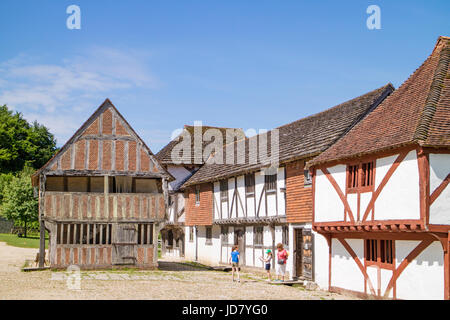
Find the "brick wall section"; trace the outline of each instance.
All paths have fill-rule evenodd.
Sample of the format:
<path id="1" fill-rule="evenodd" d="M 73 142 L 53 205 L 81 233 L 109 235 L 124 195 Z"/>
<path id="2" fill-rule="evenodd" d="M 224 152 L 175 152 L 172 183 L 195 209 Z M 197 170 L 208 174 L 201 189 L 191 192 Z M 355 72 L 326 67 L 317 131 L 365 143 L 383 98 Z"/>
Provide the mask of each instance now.
<path id="1" fill-rule="evenodd" d="M 106 135 L 111 135 L 112 133 L 112 112 L 108 109 L 103 112 L 103 117 L 102 122 L 103 124 L 102 133 Z"/>
<path id="2" fill-rule="evenodd" d="M 99 119 L 97 118 L 86 130 L 83 134 L 84 135 L 95 135 L 99 133 Z"/>
<path id="3" fill-rule="evenodd" d="M 287 221 L 290 223 L 297 223 L 312 222 L 312 189 L 311 185 L 306 187 L 304 185 L 304 167 L 305 161 L 300 160 L 286 164 L 286 211 Z"/>
<path id="4" fill-rule="evenodd" d="M 76 142 L 75 162 L 75 169 L 77 170 L 81 170 L 85 169 L 85 147 L 86 141 L 84 140 L 80 140 Z"/>
<path id="5" fill-rule="evenodd" d="M 196 207 L 195 200 L 195 186 L 187 189 L 185 193 L 185 200 L 186 218 L 185 223 L 187 226 L 202 225 L 212 225 L 213 219 L 213 188 L 211 183 L 200 184 L 200 205 Z"/>

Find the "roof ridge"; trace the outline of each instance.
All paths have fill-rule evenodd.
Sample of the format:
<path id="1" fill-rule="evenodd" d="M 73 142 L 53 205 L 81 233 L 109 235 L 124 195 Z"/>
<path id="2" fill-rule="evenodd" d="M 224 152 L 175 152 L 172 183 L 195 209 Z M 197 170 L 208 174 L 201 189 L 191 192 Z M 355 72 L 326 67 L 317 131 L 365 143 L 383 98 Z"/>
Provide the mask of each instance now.
<path id="1" fill-rule="evenodd" d="M 314 114 L 301 118 L 291 122 L 278 127 L 275 129 L 279 129 L 288 126 L 292 124 L 312 118 L 316 117 L 323 114 L 328 113 L 342 106 L 342 105 L 350 103 L 355 100 L 359 99 L 364 96 L 366 96 L 380 90 L 385 88 L 390 87 L 395 90 L 395 88 L 392 84 L 391 82 L 390 82 L 385 85 L 373 90 L 363 94 L 351 99 L 338 104 L 330 108 Z"/>
<path id="2" fill-rule="evenodd" d="M 413 140 L 418 141 L 419 143 L 423 142 L 427 139 L 430 126 L 432 120 L 436 111 L 437 105 L 439 101 L 444 81 L 447 74 L 450 61 L 450 37 L 439 37 L 438 43 L 439 45 L 441 40 L 447 40 L 447 42 L 443 44 L 443 48 L 441 49 L 433 78 L 423 110 L 419 118 L 418 124 L 414 133 Z"/>

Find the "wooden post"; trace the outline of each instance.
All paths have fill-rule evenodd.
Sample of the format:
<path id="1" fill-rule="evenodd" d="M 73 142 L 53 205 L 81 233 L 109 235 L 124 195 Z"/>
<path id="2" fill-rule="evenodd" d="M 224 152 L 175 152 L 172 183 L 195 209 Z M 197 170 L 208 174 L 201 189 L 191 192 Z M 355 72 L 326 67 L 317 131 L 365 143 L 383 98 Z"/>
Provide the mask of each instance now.
<path id="1" fill-rule="evenodd" d="M 39 258 L 39 267 L 43 269 L 45 262 L 45 225 L 43 220 L 43 216 L 45 211 L 44 205 L 45 185 L 45 176 L 40 174 L 39 179 L 39 211 L 40 233 L 40 237 Z"/>
<path id="2" fill-rule="evenodd" d="M 450 300 L 450 231 L 448 231 L 447 244 L 446 252 L 444 252 L 444 260 L 445 258 L 444 265 L 444 273 L 445 271 L 444 280 L 444 289 L 445 287 L 444 298 L 446 300 Z"/>
<path id="3" fill-rule="evenodd" d="M 41 216 L 40 218 L 40 239 L 39 258 L 39 267 L 42 268 L 44 267 L 45 263 L 45 225 L 43 220 Z"/>

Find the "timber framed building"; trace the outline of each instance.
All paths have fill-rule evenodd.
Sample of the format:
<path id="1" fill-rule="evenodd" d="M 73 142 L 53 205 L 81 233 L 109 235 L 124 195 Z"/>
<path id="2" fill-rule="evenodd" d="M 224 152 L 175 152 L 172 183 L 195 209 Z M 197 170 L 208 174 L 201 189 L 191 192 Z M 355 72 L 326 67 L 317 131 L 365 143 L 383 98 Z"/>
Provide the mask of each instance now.
<path id="1" fill-rule="evenodd" d="M 313 184 L 314 202 L 313 229 L 322 235 L 315 244 L 320 268 L 319 286 L 334 291 L 348 291 L 364 297 L 369 295 L 379 298 L 404 299 L 450 299 L 450 189 L 448 185 L 450 181 L 450 37 L 440 37 L 429 57 L 399 88 L 343 138 L 315 159 L 309 163 L 313 171 Z"/>
<path id="2" fill-rule="evenodd" d="M 186 258 L 195 260 L 212 265 L 227 264 L 232 245 L 239 245 L 242 265 L 250 268 L 263 267 L 263 263 L 259 258 L 264 255 L 265 250 L 270 249 L 275 252 L 276 243 L 283 243 L 290 253 L 287 268 L 291 278 L 302 278 L 313 281 L 315 277 L 314 262 L 314 241 L 315 235 L 311 228 L 312 214 L 312 189 L 309 171 L 305 169 L 305 162 L 320 154 L 344 135 L 359 121 L 379 105 L 393 90 L 393 85 L 389 84 L 375 90 L 322 112 L 277 128 L 279 139 L 279 167 L 270 172 L 266 170 L 269 164 L 259 159 L 255 164 L 248 159 L 258 159 L 258 155 L 248 150 L 253 141 L 259 140 L 260 134 L 233 144 L 234 156 L 239 152 L 238 143 L 245 143 L 245 164 L 219 164 L 209 160 L 190 178 L 182 185 L 186 198 Z M 270 140 L 274 131 L 268 131 L 266 140 Z M 268 155 L 272 152 L 268 144 Z M 224 147 L 223 155 L 228 152 Z"/>
<path id="3" fill-rule="evenodd" d="M 39 217 L 41 228 L 41 254 L 45 248 L 44 230 L 49 231 L 49 259 L 51 268 L 65 268 L 71 265 L 77 265 L 82 268 L 108 268 L 114 266 L 133 266 L 141 268 L 154 268 L 157 264 L 157 235 L 166 215 L 167 183 L 173 179 L 158 162 L 150 150 L 110 101 L 108 98 L 68 141 L 55 156 L 32 176 L 32 184 L 39 189 Z M 39 265 L 43 266 L 43 253 Z"/>
<path id="4" fill-rule="evenodd" d="M 227 140 L 227 130 L 236 134 L 238 138 L 244 138 L 245 135 L 242 129 L 214 127 L 208 126 L 195 126 L 185 125 L 182 132 L 174 139 L 159 151 L 156 155 L 161 164 L 176 180 L 169 182 L 168 189 L 169 194 L 168 211 L 168 216 L 164 227 L 161 231 L 161 247 L 163 256 L 167 256 L 184 257 L 185 247 L 185 201 L 184 192 L 179 188 L 205 163 L 204 158 L 208 158 L 210 154 L 204 154 L 205 148 L 209 143 L 209 139 L 202 139 L 208 130 L 212 132 L 219 131 L 223 138 L 222 144 L 225 144 Z M 197 147 L 194 140 L 196 133 L 201 139 L 201 145 L 198 149 L 201 153 L 201 157 L 195 157 L 195 151 Z M 177 150 L 177 145 L 182 144 L 187 142 L 189 146 L 188 150 Z"/>

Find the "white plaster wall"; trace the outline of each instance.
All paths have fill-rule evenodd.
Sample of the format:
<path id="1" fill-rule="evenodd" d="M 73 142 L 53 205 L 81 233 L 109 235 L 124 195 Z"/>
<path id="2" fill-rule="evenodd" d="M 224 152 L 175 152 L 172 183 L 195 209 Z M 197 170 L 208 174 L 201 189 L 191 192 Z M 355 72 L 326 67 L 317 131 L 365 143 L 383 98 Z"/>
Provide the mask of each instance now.
<path id="1" fill-rule="evenodd" d="M 231 198 L 228 198 L 228 202 L 222 202 L 222 204 L 220 200 L 219 199 L 219 203 L 221 207 L 222 213 L 222 219 L 226 219 L 230 218 L 229 213 L 229 205 L 231 205 Z"/>
<path id="2" fill-rule="evenodd" d="M 277 202 L 276 195 L 277 194 L 268 194 L 267 197 L 267 215 L 270 216 L 276 216 L 277 214 L 277 205 L 276 200 Z M 264 201 L 264 200 L 265 199 L 261 200 Z"/>
<path id="3" fill-rule="evenodd" d="M 282 167 L 277 169 L 277 187 L 278 207 L 278 215 L 282 216 L 286 214 L 285 203 L 285 193 L 280 190 L 285 187 L 285 172 L 284 167 Z"/>
<path id="4" fill-rule="evenodd" d="M 325 237 L 313 231 L 314 237 L 314 278 L 315 282 L 320 288 L 324 290 L 328 290 L 329 280 L 329 249 L 327 241 Z M 291 237 L 291 231 L 290 236 L 293 242 L 293 231 Z"/>
<path id="5" fill-rule="evenodd" d="M 247 213 L 248 217 L 255 217 L 255 209 L 256 211 L 255 204 L 255 197 L 250 197 L 246 199 L 247 203 Z"/>
<path id="6" fill-rule="evenodd" d="M 245 176 L 242 175 L 237 177 L 237 190 L 239 197 L 236 198 L 236 204 L 238 208 L 238 217 L 245 217 Z"/>
<path id="7" fill-rule="evenodd" d="M 205 264 L 212 265 L 218 265 L 220 262 L 220 251 L 221 247 L 220 238 L 220 226 L 212 226 L 212 245 L 206 245 L 206 226 L 198 226 L 198 261 Z M 194 259 L 195 257 L 195 247 L 194 249 Z"/>
<path id="8" fill-rule="evenodd" d="M 450 154 L 429 154 L 430 174 L 430 195 L 438 187 L 450 172 Z M 430 209 L 430 220 L 429 220 L 431 224 L 450 224 L 450 188 L 448 184 L 438 198 L 431 204 Z"/>
<path id="9" fill-rule="evenodd" d="M 357 220 L 357 209 L 358 211 L 357 204 L 358 206 L 357 199 L 357 194 L 348 194 L 347 197 L 347 201 L 353 214 L 355 220 Z M 347 216 L 347 220 L 349 221 L 350 220 Z"/>
<path id="10" fill-rule="evenodd" d="M 414 260 L 408 265 L 397 280 L 396 294 L 398 299 L 439 300 L 444 299 L 444 269 L 443 252 L 441 244 L 436 240 Z M 397 266 L 421 241 L 395 241 Z"/>
<path id="11" fill-rule="evenodd" d="M 263 242 L 264 246 L 272 246 L 272 234 L 271 230 L 269 226 L 264 226 L 263 229 Z"/>
<path id="12" fill-rule="evenodd" d="M 246 245 L 253 245 L 253 226 L 247 226 L 245 229 L 246 234 L 245 237 Z"/>
<path id="13" fill-rule="evenodd" d="M 400 164 L 391 177 L 381 192 L 375 203 L 375 220 L 387 220 L 410 219 L 420 219 L 419 173 L 416 152 L 413 149 Z M 389 169 L 397 156 L 388 157 L 377 159 L 376 164 L 376 174 L 375 172 L 376 187 L 380 184 L 385 174 Z"/>
<path id="14" fill-rule="evenodd" d="M 315 222 L 340 221 L 344 221 L 344 206 L 336 191 L 325 175 L 321 170 L 316 170 L 315 187 L 315 199 L 314 203 L 315 207 Z M 345 190 L 345 166 L 339 165 L 334 167 L 328 168 L 328 170 L 342 190 Z"/>
<path id="15" fill-rule="evenodd" d="M 367 192 L 369 193 L 361 193 L 360 196 L 360 221 L 363 217 L 361 216 L 363 216 L 372 197 L 372 192 Z M 371 219 L 371 215 L 373 210 L 370 210 L 369 214 L 368 219 Z M 356 218 L 356 212 L 354 212 L 355 216 L 355 220 Z"/>
<path id="16" fill-rule="evenodd" d="M 378 272 L 376 267 L 374 266 L 368 266 L 366 272 L 367 270 L 368 277 L 376 293 L 377 293 L 378 287 Z M 367 280 L 367 293 L 370 294 L 373 292 L 370 289 L 369 283 Z M 364 289 L 360 291 L 364 293 Z"/>
<path id="17" fill-rule="evenodd" d="M 236 218 L 237 216 L 236 203 L 236 199 L 234 198 L 235 186 L 235 178 L 231 178 L 229 179 L 228 180 L 228 198 L 229 206 L 228 206 L 230 213 L 229 213 L 231 218 Z"/>
<path id="18" fill-rule="evenodd" d="M 220 183 L 218 182 L 214 182 L 214 218 L 216 219 L 220 219 Z"/>
<path id="19" fill-rule="evenodd" d="M 263 171 L 258 171 L 260 172 L 255 172 L 255 186 L 256 206 L 256 212 L 258 209 L 259 202 L 261 202 L 260 206 L 259 215 L 260 216 L 265 216 L 266 209 L 265 208 L 265 204 L 264 197 L 260 200 L 261 196 L 265 196 L 262 193 L 262 188 L 263 190 L 265 180 L 264 177 Z"/>
<path id="20" fill-rule="evenodd" d="M 196 242 L 195 233 L 195 229 L 194 232 L 194 241 L 190 242 L 189 240 L 189 236 L 190 230 L 188 226 L 186 226 L 185 229 L 185 259 L 189 261 L 194 261 L 195 259 L 195 240 Z"/>
<path id="21" fill-rule="evenodd" d="M 360 292 L 364 292 L 364 277 L 354 260 L 341 243 L 336 239 L 332 239 L 332 255 L 331 270 L 332 268 L 331 277 L 331 285 L 337 287 Z M 354 251 L 363 265 L 364 253 L 364 243 L 362 239 L 346 239 L 346 241 Z"/>
<path id="22" fill-rule="evenodd" d="M 389 283 L 392 277 L 393 273 L 393 270 L 381 269 L 381 293 L 383 296 Z M 393 298 L 393 290 L 391 290 L 388 296 L 389 298 Z"/>

